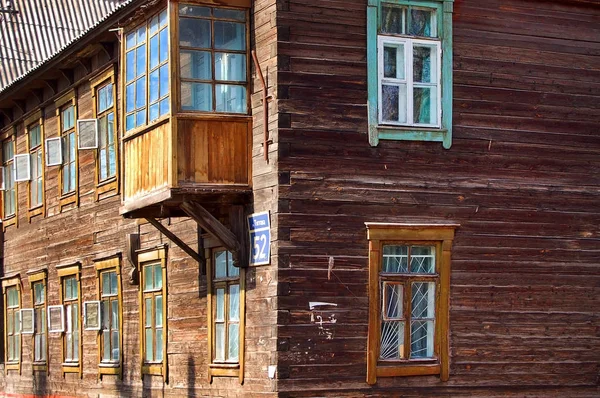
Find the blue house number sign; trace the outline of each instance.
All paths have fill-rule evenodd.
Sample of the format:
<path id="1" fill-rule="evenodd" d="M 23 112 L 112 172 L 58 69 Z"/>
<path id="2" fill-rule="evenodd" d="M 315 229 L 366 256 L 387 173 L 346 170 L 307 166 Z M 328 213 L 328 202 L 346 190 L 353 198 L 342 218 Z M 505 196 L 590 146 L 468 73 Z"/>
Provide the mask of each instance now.
<path id="1" fill-rule="evenodd" d="M 251 252 L 250 259 L 250 265 L 265 265 L 270 263 L 270 245 L 271 237 L 269 212 L 254 213 L 248 217 L 248 218 Z"/>

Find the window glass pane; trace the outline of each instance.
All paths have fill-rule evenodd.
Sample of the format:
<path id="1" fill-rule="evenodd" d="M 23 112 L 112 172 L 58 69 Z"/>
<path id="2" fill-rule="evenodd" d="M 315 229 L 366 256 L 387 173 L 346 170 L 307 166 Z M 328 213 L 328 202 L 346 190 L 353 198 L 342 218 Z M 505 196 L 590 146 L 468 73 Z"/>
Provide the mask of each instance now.
<path id="1" fill-rule="evenodd" d="M 408 272 L 408 246 L 385 245 L 383 248 L 383 255 L 382 272 L 387 273 L 404 273 Z"/>
<path id="2" fill-rule="evenodd" d="M 239 289 L 239 285 L 230 285 L 229 290 L 229 313 L 228 319 L 231 321 L 239 321 L 239 310 L 240 306 Z"/>
<path id="3" fill-rule="evenodd" d="M 236 50 L 245 50 L 245 24 L 241 23 L 214 21 L 215 37 L 214 45 L 215 49 Z"/>
<path id="4" fill-rule="evenodd" d="M 126 49 L 129 49 L 135 46 L 136 44 L 136 35 L 134 31 L 126 36 Z"/>
<path id="5" fill-rule="evenodd" d="M 239 353 L 239 324 L 230 324 L 228 332 L 228 356 L 227 361 L 238 361 Z"/>
<path id="6" fill-rule="evenodd" d="M 180 18 L 179 32 L 180 40 L 180 46 L 194 47 L 199 48 L 211 48 L 211 32 L 210 21 L 204 20 L 185 18 Z"/>
<path id="7" fill-rule="evenodd" d="M 12 159 L 14 155 L 13 146 L 13 142 L 9 140 L 3 144 L 3 158 L 4 162 L 6 162 Z"/>
<path id="8" fill-rule="evenodd" d="M 434 321 L 411 321 L 411 358 L 429 358 L 433 357 L 433 351 Z"/>
<path id="9" fill-rule="evenodd" d="M 214 17 L 217 18 L 228 19 L 232 19 L 240 21 L 245 21 L 245 11 L 229 9 L 218 8 L 214 8 Z"/>
<path id="10" fill-rule="evenodd" d="M 160 13 L 159 16 L 159 26 L 162 27 L 166 26 L 168 21 L 167 18 L 168 14 L 166 9 Z"/>
<path id="11" fill-rule="evenodd" d="M 146 29 L 145 25 L 138 28 L 137 33 L 137 43 L 139 44 L 145 42 L 146 36 Z"/>
<path id="12" fill-rule="evenodd" d="M 384 45 L 384 77 L 389 78 L 405 79 L 405 69 L 404 48 L 404 44 L 399 44 L 395 45 Z"/>
<path id="13" fill-rule="evenodd" d="M 111 294 L 110 283 L 110 274 L 109 272 L 106 272 L 102 273 L 102 295 L 109 295 Z"/>
<path id="14" fill-rule="evenodd" d="M 152 276 L 153 266 L 151 265 L 146 265 L 145 264 L 143 273 L 144 281 L 144 290 L 152 290 L 153 288 L 153 274 Z"/>
<path id="15" fill-rule="evenodd" d="M 135 70 L 135 51 L 133 50 L 126 53 L 126 79 L 128 82 L 134 79 L 136 75 Z"/>
<path id="16" fill-rule="evenodd" d="M 203 83 L 199 83 L 181 82 L 181 104 L 183 110 L 212 111 L 212 89 L 211 84 Z"/>
<path id="17" fill-rule="evenodd" d="M 110 329 L 110 321 L 109 304 L 109 300 L 106 299 L 101 302 L 101 306 L 102 316 L 101 314 L 102 320 L 102 330 L 106 330 Z"/>
<path id="18" fill-rule="evenodd" d="M 71 307 L 72 307 L 72 312 L 73 330 L 75 331 L 78 329 L 79 325 L 79 313 L 78 306 L 77 302 L 74 302 Z"/>
<path id="19" fill-rule="evenodd" d="M 105 330 L 102 332 L 103 348 L 103 355 L 102 360 L 105 361 L 110 361 L 110 350 L 111 352 L 110 345 L 110 330 Z"/>
<path id="20" fill-rule="evenodd" d="M 160 108 L 159 112 L 161 116 L 168 113 L 170 108 L 170 104 L 169 99 L 168 97 L 160 101 Z"/>
<path id="21" fill-rule="evenodd" d="M 145 109 L 143 109 L 135 113 L 135 120 L 136 126 L 140 126 L 144 124 L 145 124 L 146 118 L 146 113 Z"/>
<path id="22" fill-rule="evenodd" d="M 155 361 L 162 361 L 163 359 L 163 330 L 161 329 L 156 329 L 156 348 Z"/>
<path id="23" fill-rule="evenodd" d="M 406 123 L 406 85 L 400 84 L 402 85 L 382 85 L 382 117 L 383 121 Z"/>
<path id="24" fill-rule="evenodd" d="M 225 325 L 221 323 L 215 325 L 215 360 L 220 361 L 224 361 L 225 357 Z"/>
<path id="25" fill-rule="evenodd" d="M 162 296 L 160 295 L 155 297 L 155 311 L 156 315 L 155 320 L 155 327 L 162 327 L 163 325 L 163 303 Z"/>
<path id="26" fill-rule="evenodd" d="M 149 94 L 149 99 L 150 103 L 152 103 L 158 100 L 159 96 L 159 70 L 154 70 L 156 71 L 151 72 L 149 77 L 150 81 Z M 150 113 L 150 118 L 152 121 L 152 113 Z"/>
<path id="27" fill-rule="evenodd" d="M 165 28 L 160 31 L 159 36 L 160 44 L 159 46 L 160 50 L 160 54 L 159 59 L 161 63 L 166 61 L 168 58 L 168 29 Z"/>
<path id="28" fill-rule="evenodd" d="M 211 9 L 207 7 L 194 6 L 190 5 L 180 5 L 179 8 L 179 14 L 182 15 L 188 16 L 205 17 L 210 17 L 211 13 Z"/>
<path id="29" fill-rule="evenodd" d="M 134 83 L 133 83 L 126 85 L 126 111 L 129 112 L 133 111 L 135 108 L 135 87 Z"/>
<path id="30" fill-rule="evenodd" d="M 134 114 L 126 116 L 126 129 L 127 131 L 133 129 L 136 125 L 136 116 L 137 115 Z"/>
<path id="31" fill-rule="evenodd" d="M 415 45 L 413 48 L 413 78 L 414 82 L 432 83 L 436 83 L 436 75 L 437 65 L 435 53 L 436 47 Z"/>
<path id="32" fill-rule="evenodd" d="M 411 258 L 410 263 L 411 272 L 416 273 L 420 273 L 431 274 L 435 273 L 435 247 L 431 246 L 422 247 L 418 246 L 412 246 L 411 249 Z"/>
<path id="33" fill-rule="evenodd" d="M 118 294 L 117 276 L 116 272 L 110 272 L 110 287 L 111 285 L 110 293 L 114 295 Z"/>
<path id="34" fill-rule="evenodd" d="M 161 98 L 168 94 L 169 92 L 169 69 L 168 64 L 164 64 L 166 65 L 161 66 L 159 70 L 160 80 L 159 91 L 159 95 Z"/>
<path id="35" fill-rule="evenodd" d="M 152 69 L 156 67 L 159 63 L 159 39 L 158 35 L 154 36 L 150 39 L 150 69 Z"/>
<path id="36" fill-rule="evenodd" d="M 67 333 L 66 336 L 66 359 L 70 361 L 74 360 L 73 349 L 73 338 L 72 333 Z"/>
<path id="37" fill-rule="evenodd" d="M 226 53 L 215 53 L 215 80 L 234 81 L 246 81 L 246 57 L 244 54 Z"/>
<path id="38" fill-rule="evenodd" d="M 433 18 L 434 12 L 433 10 L 420 9 L 416 8 L 410 8 L 410 23 L 409 34 L 411 35 L 429 37 L 436 37 L 437 35 L 435 27 L 435 23 Z"/>
<path id="39" fill-rule="evenodd" d="M 383 4 L 382 9 L 381 33 L 403 34 L 405 33 L 406 19 L 406 8 L 402 7 L 396 7 L 384 5 Z"/>
<path id="40" fill-rule="evenodd" d="M 147 46 L 143 45 L 136 49 L 136 76 L 138 77 L 144 74 L 145 74 L 146 70 L 146 47 Z"/>
<path id="41" fill-rule="evenodd" d="M 210 80 L 212 79 L 211 62 L 211 53 L 206 51 L 181 50 L 180 55 L 180 70 L 181 78 L 190 78 L 195 79 Z"/>
<path id="42" fill-rule="evenodd" d="M 113 299 L 111 302 L 111 321 L 110 328 L 114 330 L 119 328 L 119 317 L 118 304 L 117 300 Z"/>
<path id="43" fill-rule="evenodd" d="M 437 88 L 433 87 L 414 87 L 413 112 L 413 119 L 415 124 L 437 124 Z"/>
<path id="44" fill-rule="evenodd" d="M 107 131 L 107 143 L 111 145 L 114 141 L 114 114 L 115 113 L 111 112 L 106 115 L 107 123 L 106 127 Z"/>
<path id="45" fill-rule="evenodd" d="M 228 276 L 230 277 L 234 277 L 239 276 L 239 268 L 234 266 L 233 262 L 233 258 L 231 252 L 227 252 L 227 268 Z"/>
<path id="46" fill-rule="evenodd" d="M 111 351 L 111 357 L 112 361 L 118 361 L 119 359 L 120 348 L 119 339 L 119 332 L 114 330 L 111 334 L 112 338 L 111 343 L 112 350 Z"/>
<path id="47" fill-rule="evenodd" d="M 159 118 L 159 104 L 157 103 L 154 104 L 149 106 L 149 120 L 151 121 L 155 120 Z"/>
<path id="48" fill-rule="evenodd" d="M 145 77 L 138 79 L 136 82 L 136 99 L 135 106 L 136 104 L 136 109 L 138 109 L 145 106 L 146 102 L 146 78 Z"/>
<path id="49" fill-rule="evenodd" d="M 384 318 L 393 319 L 403 319 L 403 285 L 400 284 L 384 283 L 384 293 L 383 310 Z"/>
<path id="50" fill-rule="evenodd" d="M 149 34 L 152 35 L 158 31 L 159 24 L 158 17 L 158 15 L 150 20 L 149 27 Z"/>
<path id="51" fill-rule="evenodd" d="M 145 329 L 145 359 L 148 363 L 149 362 L 153 361 L 153 336 L 152 329 Z"/>
<path id="52" fill-rule="evenodd" d="M 227 252 L 225 251 L 220 251 L 215 253 L 215 278 L 225 278 L 227 275 Z"/>
<path id="53" fill-rule="evenodd" d="M 244 86 L 230 85 L 218 84 L 215 86 L 216 100 L 216 111 L 219 112 L 242 113 L 246 113 L 246 89 Z"/>
<path id="54" fill-rule="evenodd" d="M 397 360 L 405 357 L 404 344 L 404 331 L 405 323 L 401 321 L 384 321 L 382 323 L 380 347 L 380 359 L 385 360 Z"/>
<path id="55" fill-rule="evenodd" d="M 163 285 L 162 278 L 162 271 L 161 264 L 155 264 L 154 267 L 154 288 L 157 289 L 161 289 Z"/>
<path id="56" fill-rule="evenodd" d="M 221 288 L 219 288 L 216 292 L 216 308 L 215 321 L 218 322 L 223 322 L 225 319 L 224 315 L 225 309 L 225 290 Z"/>
<path id="57" fill-rule="evenodd" d="M 412 285 L 411 317 L 414 319 L 426 318 L 427 319 L 433 319 L 435 315 L 435 283 L 429 282 L 413 282 Z"/>
<path id="58" fill-rule="evenodd" d="M 152 325 L 153 318 L 152 309 L 152 298 L 146 298 L 145 301 L 145 326 L 147 327 L 151 327 Z"/>

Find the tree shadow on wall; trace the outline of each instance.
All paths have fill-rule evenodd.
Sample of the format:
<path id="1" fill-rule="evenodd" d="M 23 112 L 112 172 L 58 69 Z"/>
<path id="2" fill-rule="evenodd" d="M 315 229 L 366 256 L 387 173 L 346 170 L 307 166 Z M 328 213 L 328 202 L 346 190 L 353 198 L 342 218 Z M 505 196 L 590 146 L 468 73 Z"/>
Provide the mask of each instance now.
<path id="1" fill-rule="evenodd" d="M 187 368 L 188 374 L 187 386 L 188 390 L 188 395 L 187 395 L 189 398 L 196 397 L 195 388 L 195 379 L 196 375 L 195 362 L 192 356 L 188 356 L 188 364 Z"/>
<path id="2" fill-rule="evenodd" d="M 45 396 L 48 394 L 47 387 L 47 373 L 42 371 L 34 371 L 33 378 L 33 390 L 34 396 Z"/>

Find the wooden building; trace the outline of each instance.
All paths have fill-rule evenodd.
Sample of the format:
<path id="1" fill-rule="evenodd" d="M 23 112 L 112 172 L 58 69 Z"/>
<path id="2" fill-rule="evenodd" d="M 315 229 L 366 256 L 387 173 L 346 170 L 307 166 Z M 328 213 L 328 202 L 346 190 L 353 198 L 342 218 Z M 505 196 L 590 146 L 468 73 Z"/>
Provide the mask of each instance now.
<path id="1" fill-rule="evenodd" d="M 14 0 L 0 7 L 0 99 L 3 347 L 0 397 L 355 397 L 598 397 L 600 391 L 600 5 L 594 0 L 140 0 L 66 1 Z"/>

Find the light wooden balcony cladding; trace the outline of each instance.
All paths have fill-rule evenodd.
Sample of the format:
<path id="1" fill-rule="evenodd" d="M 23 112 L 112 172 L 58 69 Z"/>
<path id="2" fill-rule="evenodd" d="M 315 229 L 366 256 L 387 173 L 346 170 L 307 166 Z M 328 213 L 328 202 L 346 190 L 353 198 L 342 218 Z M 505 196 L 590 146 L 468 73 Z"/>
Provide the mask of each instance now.
<path id="1" fill-rule="evenodd" d="M 195 116 L 184 117 L 180 116 L 165 119 L 140 132 L 124 137 L 123 141 L 124 163 L 124 202 L 120 212 L 128 217 L 159 217 L 180 215 L 179 205 L 184 201 L 192 199 L 209 206 L 213 203 L 243 203 L 251 189 L 251 170 L 250 166 L 252 134 L 251 117 Z"/>

